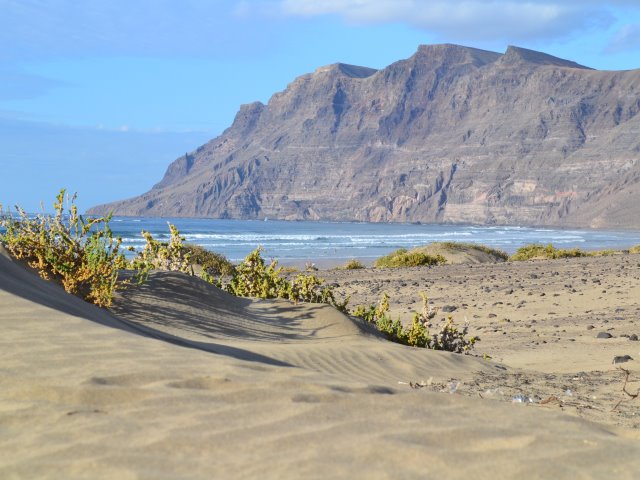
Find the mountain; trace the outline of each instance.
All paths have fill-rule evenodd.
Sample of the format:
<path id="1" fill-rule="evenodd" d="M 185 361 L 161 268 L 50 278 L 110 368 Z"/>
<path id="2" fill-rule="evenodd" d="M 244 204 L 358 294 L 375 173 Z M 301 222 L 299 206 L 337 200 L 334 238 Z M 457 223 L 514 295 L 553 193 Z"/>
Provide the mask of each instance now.
<path id="1" fill-rule="evenodd" d="M 241 106 L 232 125 L 218 137 L 172 163 L 159 183 L 142 196 L 92 208 L 88 213 L 125 215 L 334 220 L 389 222 L 423 222 L 640 228 L 640 71 L 599 71 L 539 52 L 510 46 L 504 54 L 448 44 L 420 46 L 414 55 L 380 70 L 337 63 L 296 78 L 284 91 L 274 94 L 266 105 L 259 102 Z"/>

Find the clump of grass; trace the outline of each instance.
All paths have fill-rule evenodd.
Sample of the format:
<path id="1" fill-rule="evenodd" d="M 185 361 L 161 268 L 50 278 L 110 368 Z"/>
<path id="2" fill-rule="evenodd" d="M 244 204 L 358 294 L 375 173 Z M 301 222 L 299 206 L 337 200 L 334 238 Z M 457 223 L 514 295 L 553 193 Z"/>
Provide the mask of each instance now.
<path id="1" fill-rule="evenodd" d="M 445 242 L 433 242 L 434 245 L 440 245 L 448 249 L 456 251 L 474 250 L 478 251 L 483 252 L 490 255 L 505 261 L 508 260 L 509 256 L 507 253 L 499 249 L 492 248 L 484 245 L 466 242 L 459 242 L 447 241 Z"/>
<path id="2" fill-rule="evenodd" d="M 384 292 L 378 305 L 359 306 L 353 311 L 353 315 L 373 324 L 391 340 L 403 344 L 423 348 L 448 351 L 456 353 L 467 353 L 473 349 L 475 345 L 480 339 L 474 336 L 468 338 L 468 324 L 461 329 L 454 323 L 452 316 L 448 317 L 434 334 L 430 330 L 433 326 L 432 321 L 438 310 L 429 305 L 427 294 L 421 293 L 423 301 L 423 309 L 421 313 L 415 313 L 409 327 L 404 327 L 399 318 L 395 321 L 390 318 L 389 311 L 389 296 Z"/>
<path id="3" fill-rule="evenodd" d="M 441 255 L 431 255 L 420 252 L 410 251 L 404 248 L 401 248 L 387 255 L 379 258 L 373 263 L 376 268 L 412 267 L 421 266 L 429 266 L 445 264 L 447 260 Z"/>
<path id="4" fill-rule="evenodd" d="M 76 194 L 69 198 L 66 194 L 66 190 L 62 189 L 56 197 L 53 215 L 40 214 L 32 219 L 21 207 L 16 207 L 17 219 L 8 211 L 5 215 L 0 205 L 0 225 L 5 231 L 0 236 L 0 241 L 11 255 L 35 269 L 43 279 L 54 280 L 60 283 L 65 290 L 101 307 L 107 307 L 111 305 L 115 291 L 124 287 L 127 282 L 118 280 L 118 270 L 125 267 L 127 262 L 120 250 L 122 241 L 120 237 L 115 237 L 109 227 L 110 216 L 87 219 L 80 215 L 75 204 Z M 65 212 L 65 199 L 69 205 Z"/>
<path id="5" fill-rule="evenodd" d="M 336 267 L 336 270 L 351 270 L 362 269 L 366 268 L 364 264 L 358 260 L 356 259 L 351 259 L 343 265 L 341 266 Z"/>
<path id="6" fill-rule="evenodd" d="M 558 249 L 551 244 L 544 246 L 540 244 L 528 244 L 518 249 L 515 254 L 510 257 L 510 260 L 515 261 L 520 261 L 540 259 L 552 259 L 565 258 L 586 257 L 590 255 L 579 248 L 569 249 Z"/>
<path id="7" fill-rule="evenodd" d="M 629 249 L 629 252 L 633 254 L 640 254 L 640 245 L 635 245 Z"/>

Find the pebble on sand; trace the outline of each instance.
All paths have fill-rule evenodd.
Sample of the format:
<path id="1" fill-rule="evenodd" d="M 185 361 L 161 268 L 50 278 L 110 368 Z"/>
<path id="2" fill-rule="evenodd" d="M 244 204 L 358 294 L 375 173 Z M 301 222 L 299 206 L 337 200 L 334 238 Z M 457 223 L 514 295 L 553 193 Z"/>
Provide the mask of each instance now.
<path id="1" fill-rule="evenodd" d="M 615 364 L 628 362 L 629 361 L 634 359 L 629 355 L 624 355 L 622 356 L 615 356 L 612 363 Z"/>

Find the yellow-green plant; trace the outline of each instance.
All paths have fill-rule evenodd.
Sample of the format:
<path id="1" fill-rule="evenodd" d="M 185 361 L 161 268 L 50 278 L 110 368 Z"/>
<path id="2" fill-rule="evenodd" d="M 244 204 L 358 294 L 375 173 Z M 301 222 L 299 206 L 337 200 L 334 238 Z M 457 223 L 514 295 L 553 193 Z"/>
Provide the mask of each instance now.
<path id="1" fill-rule="evenodd" d="M 521 261 L 535 259 L 554 259 L 563 258 L 584 257 L 589 256 L 589 254 L 577 248 L 571 249 L 558 249 L 551 244 L 544 246 L 540 244 L 528 244 L 518 249 L 515 254 L 510 257 L 510 261 Z"/>
<path id="2" fill-rule="evenodd" d="M 155 240 L 150 232 L 144 231 L 140 232 L 146 241 L 145 245 L 131 263 L 131 267 L 138 272 L 137 274 L 140 282 L 145 279 L 150 271 L 155 269 L 159 270 L 178 271 L 186 273 L 193 274 L 190 257 L 190 252 L 183 244 L 184 239 L 176 227 L 170 223 L 168 223 L 170 234 L 169 242 L 162 242 Z"/>
<path id="3" fill-rule="evenodd" d="M 32 218 L 20 207 L 16 206 L 17 218 L 9 212 L 3 213 L 0 222 L 5 231 L 0 236 L 0 240 L 10 254 L 36 270 L 42 278 L 58 281 L 67 292 L 78 295 L 88 301 L 102 307 L 110 306 L 115 291 L 125 286 L 127 282 L 118 280 L 118 270 L 126 265 L 125 256 L 119 251 L 122 241 L 120 237 L 115 237 L 109 226 L 110 216 L 86 219 L 79 214 L 75 201 L 77 196 L 67 197 L 66 190 L 62 189 L 56 197 L 54 204 L 54 215 L 39 214 Z M 65 212 L 65 199 L 69 206 Z"/>
<path id="4" fill-rule="evenodd" d="M 379 258 L 373 263 L 376 268 L 412 267 L 419 266 L 430 266 L 444 264 L 446 263 L 446 259 L 441 255 L 431 255 L 420 252 L 410 251 L 404 248 L 401 248 L 385 256 Z"/>
<path id="5" fill-rule="evenodd" d="M 347 309 L 348 298 L 341 302 L 336 300 L 332 288 L 324 284 L 323 280 L 314 275 L 299 274 L 290 281 L 284 277 L 282 267 L 278 267 L 277 260 L 272 260 L 268 266 L 261 254 L 263 248 L 259 247 L 252 252 L 239 264 L 235 268 L 230 281 L 224 288 L 230 293 L 239 296 L 263 298 L 283 298 L 295 302 L 324 303 L 331 304 L 344 313 Z"/>
<path id="6" fill-rule="evenodd" d="M 458 353 L 468 353 L 480 339 L 474 336 L 468 338 L 468 324 L 461 329 L 457 327 L 450 315 L 437 332 L 432 334 L 429 330 L 432 326 L 431 321 L 436 314 L 437 310 L 429 305 L 427 295 L 420 293 L 423 300 L 423 312 L 414 314 L 410 327 L 404 327 L 400 320 L 391 320 L 389 313 L 388 295 L 384 293 L 378 305 L 359 306 L 353 311 L 353 315 L 375 325 L 377 329 L 386 335 L 388 339 L 406 345 L 437 350 L 443 350 Z"/>
<path id="7" fill-rule="evenodd" d="M 356 259 L 351 259 L 343 265 L 335 268 L 337 269 L 335 270 L 349 270 L 362 269 L 366 268 L 364 264 L 358 260 Z"/>
<path id="8" fill-rule="evenodd" d="M 284 278 L 280 275 L 281 270 L 277 265 L 277 261 L 274 260 L 267 266 L 261 255 L 262 247 L 258 247 L 257 249 L 247 255 L 243 261 L 237 265 L 230 281 L 226 286 L 227 291 L 237 296 L 264 298 L 285 298 L 287 295 L 287 289 L 289 286 Z"/>
<path id="9" fill-rule="evenodd" d="M 640 252 L 640 244 L 634 246 L 629 249 L 629 252 L 633 254 L 639 254 Z"/>

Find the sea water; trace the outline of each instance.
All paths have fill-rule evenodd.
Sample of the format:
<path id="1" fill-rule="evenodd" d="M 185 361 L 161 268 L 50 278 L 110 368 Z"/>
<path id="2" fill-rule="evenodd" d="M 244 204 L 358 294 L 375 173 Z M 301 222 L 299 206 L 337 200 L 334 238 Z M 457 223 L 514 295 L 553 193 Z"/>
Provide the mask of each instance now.
<path id="1" fill-rule="evenodd" d="M 402 247 L 409 248 L 420 246 L 436 241 L 472 242 L 500 249 L 512 253 L 521 246 L 531 243 L 552 244 L 559 248 L 580 248 L 585 250 L 606 249 L 623 249 L 640 243 L 640 231 L 606 231 L 602 230 L 537 228 L 527 227 L 380 223 L 232 220 L 172 218 L 115 217 L 109 223 L 115 234 L 122 236 L 124 245 L 140 249 L 145 243 L 141 235 L 142 230 L 149 231 L 157 240 L 166 241 L 169 236 L 168 222 L 176 225 L 186 242 L 200 245 L 209 250 L 223 254 L 233 261 L 239 261 L 258 246 L 263 246 L 265 258 L 274 258 L 283 263 L 292 263 L 309 260 L 321 263 L 338 263 L 353 258 L 369 261 Z"/>

